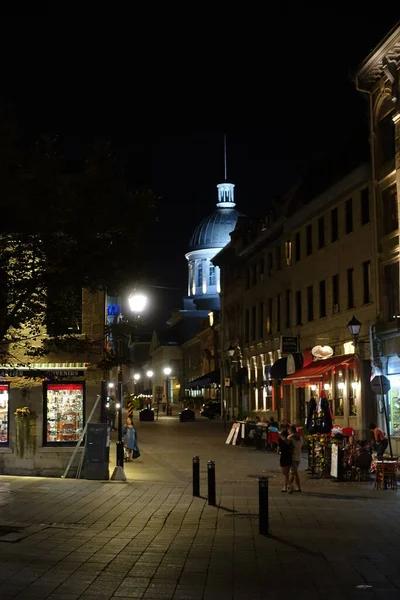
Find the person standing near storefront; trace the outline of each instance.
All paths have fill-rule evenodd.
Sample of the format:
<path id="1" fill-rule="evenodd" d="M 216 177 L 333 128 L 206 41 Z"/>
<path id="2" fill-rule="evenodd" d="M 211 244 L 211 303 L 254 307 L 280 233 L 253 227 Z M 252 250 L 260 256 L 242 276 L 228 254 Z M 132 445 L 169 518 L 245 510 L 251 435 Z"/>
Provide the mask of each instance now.
<path id="1" fill-rule="evenodd" d="M 380 458 L 382 457 L 385 451 L 388 446 L 388 440 L 385 432 L 373 423 L 369 424 L 369 430 L 373 431 L 376 447 L 377 453 L 377 457 Z"/>
<path id="2" fill-rule="evenodd" d="M 293 446 L 290 440 L 288 440 L 288 431 L 282 431 L 279 438 L 278 443 L 279 450 L 280 456 L 280 463 L 284 486 L 281 491 L 286 492 L 288 491 L 289 483 L 289 474 L 290 468 L 292 464 L 292 454 Z"/>
<path id="3" fill-rule="evenodd" d="M 301 459 L 302 437 L 298 434 L 296 425 L 290 425 L 290 434 L 288 439 L 292 444 L 293 448 L 292 453 L 292 463 L 290 469 L 289 489 L 289 493 L 293 493 L 293 484 L 294 480 L 296 481 L 297 489 L 294 491 L 301 492 L 301 486 L 300 479 L 298 471 Z"/>

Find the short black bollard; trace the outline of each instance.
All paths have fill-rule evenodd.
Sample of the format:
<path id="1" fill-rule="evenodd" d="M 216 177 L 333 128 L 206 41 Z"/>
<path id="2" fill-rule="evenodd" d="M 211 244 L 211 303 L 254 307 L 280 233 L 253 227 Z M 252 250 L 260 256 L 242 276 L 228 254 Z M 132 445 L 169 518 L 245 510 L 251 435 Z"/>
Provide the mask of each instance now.
<path id="1" fill-rule="evenodd" d="M 200 460 L 199 456 L 194 456 L 193 459 L 193 496 L 197 496 L 196 497 L 200 496 Z"/>
<path id="2" fill-rule="evenodd" d="M 269 509 L 268 482 L 268 478 L 263 477 L 258 479 L 259 483 L 259 534 L 264 535 L 269 535 Z"/>
<path id="3" fill-rule="evenodd" d="M 216 492 L 215 471 L 215 465 L 214 461 L 208 461 L 208 504 L 212 506 L 216 506 Z"/>

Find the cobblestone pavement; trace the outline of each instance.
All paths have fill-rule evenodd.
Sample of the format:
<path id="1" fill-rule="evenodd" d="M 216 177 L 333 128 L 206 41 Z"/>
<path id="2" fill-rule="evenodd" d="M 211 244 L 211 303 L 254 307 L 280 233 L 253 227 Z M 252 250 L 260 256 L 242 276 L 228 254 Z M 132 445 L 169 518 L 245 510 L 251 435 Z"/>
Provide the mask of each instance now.
<path id="1" fill-rule="evenodd" d="M 400 595 L 400 504 L 396 492 L 376 492 L 368 484 L 343 484 L 324 481 L 310 481 L 302 474 L 304 491 L 300 494 L 281 494 L 275 456 L 223 445 L 220 424 L 199 424 L 198 429 L 180 430 L 176 421 L 160 423 L 152 429 L 147 425 L 139 429 L 142 457 L 128 466 L 130 480 L 126 483 L 7 477 L 0 477 L 0 599 L 99 600 L 119 599 L 224 600 L 273 599 L 290 594 L 300 599 L 373 598 L 399 599 Z M 205 458 L 208 452 L 217 463 L 217 507 L 208 506 L 206 498 L 192 498 L 190 478 L 191 456 L 202 440 Z M 257 475 L 270 474 L 270 537 L 259 536 L 258 529 Z M 202 476 L 202 495 L 207 488 Z M 158 466 L 159 454 L 163 463 Z"/>

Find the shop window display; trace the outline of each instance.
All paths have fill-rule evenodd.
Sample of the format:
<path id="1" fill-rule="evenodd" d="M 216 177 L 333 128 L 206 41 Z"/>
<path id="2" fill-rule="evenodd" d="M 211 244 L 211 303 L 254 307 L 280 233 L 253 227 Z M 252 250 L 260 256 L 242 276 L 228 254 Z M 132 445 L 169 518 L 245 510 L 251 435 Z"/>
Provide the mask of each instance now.
<path id="1" fill-rule="evenodd" d="M 387 377 L 390 379 L 391 388 L 388 395 L 389 405 L 390 427 L 390 434 L 396 437 L 400 437 L 400 375 L 391 375 Z"/>
<path id="2" fill-rule="evenodd" d="M 73 443 L 78 441 L 79 437 L 82 432 L 84 424 L 84 385 L 79 383 L 59 383 L 55 384 L 47 383 L 44 388 L 45 408 L 45 427 L 46 443 L 57 445 L 61 443 Z"/>
<path id="3" fill-rule="evenodd" d="M 8 445 L 8 433 L 9 411 L 9 384 L 4 384 L 0 384 L 0 445 Z"/>

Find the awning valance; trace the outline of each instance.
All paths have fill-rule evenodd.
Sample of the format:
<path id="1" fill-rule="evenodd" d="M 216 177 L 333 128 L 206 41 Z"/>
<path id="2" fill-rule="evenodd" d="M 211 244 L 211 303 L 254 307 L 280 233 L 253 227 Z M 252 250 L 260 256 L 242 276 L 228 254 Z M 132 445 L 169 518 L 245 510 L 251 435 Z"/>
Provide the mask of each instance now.
<path id="1" fill-rule="evenodd" d="M 195 379 L 191 381 L 185 385 L 185 389 L 202 388 L 208 387 L 213 384 L 220 384 L 220 370 L 218 369 Z"/>
<path id="2" fill-rule="evenodd" d="M 287 385 L 293 384 L 301 386 L 307 384 L 308 382 L 315 383 L 323 377 L 327 373 L 336 367 L 343 365 L 352 367 L 354 364 L 354 354 L 344 355 L 332 357 L 324 360 L 317 360 L 298 370 L 289 377 L 286 377 L 282 382 Z"/>

